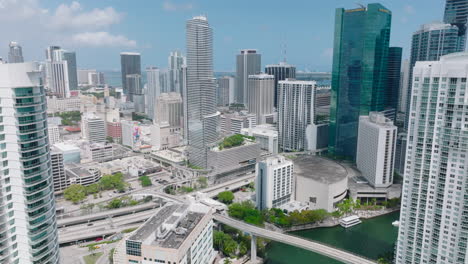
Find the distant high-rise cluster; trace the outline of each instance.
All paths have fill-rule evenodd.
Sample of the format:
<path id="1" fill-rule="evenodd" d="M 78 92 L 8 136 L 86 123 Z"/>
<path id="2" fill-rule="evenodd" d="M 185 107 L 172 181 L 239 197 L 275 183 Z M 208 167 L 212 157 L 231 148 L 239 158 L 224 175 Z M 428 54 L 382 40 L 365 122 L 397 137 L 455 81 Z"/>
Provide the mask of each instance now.
<path id="1" fill-rule="evenodd" d="M 135 78 L 141 78 L 141 57 L 140 53 L 130 52 L 120 52 L 121 64 L 121 69 L 122 87 L 124 94 L 128 96 L 129 100 L 132 101 L 134 96 L 136 90 L 130 91 L 129 85 L 135 84 L 137 81 L 141 86 L 141 81 L 135 80 Z"/>
<path id="2" fill-rule="evenodd" d="M 8 63 L 20 63 L 24 62 L 24 60 L 22 52 L 22 47 L 16 42 L 10 42 L 9 44 Z"/>
<path id="3" fill-rule="evenodd" d="M 51 46 L 46 49 L 46 84 L 48 88 L 48 92 L 53 95 L 55 95 L 60 98 L 70 97 L 70 91 L 78 90 L 78 76 L 76 60 L 76 56 L 75 52 L 65 50 L 58 46 Z"/>

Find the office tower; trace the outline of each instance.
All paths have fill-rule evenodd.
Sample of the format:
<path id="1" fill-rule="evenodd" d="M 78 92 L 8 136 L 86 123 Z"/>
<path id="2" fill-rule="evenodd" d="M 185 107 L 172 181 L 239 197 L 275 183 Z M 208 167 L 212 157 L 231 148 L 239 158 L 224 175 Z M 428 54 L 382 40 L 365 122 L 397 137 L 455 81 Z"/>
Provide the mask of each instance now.
<path id="1" fill-rule="evenodd" d="M 296 67 L 292 65 L 290 65 L 285 62 L 280 62 L 279 64 L 267 65 L 265 68 L 265 73 L 271 75 L 275 77 L 274 101 L 274 106 L 277 107 L 278 105 L 278 81 L 289 79 L 287 78 L 294 79 L 296 78 Z"/>
<path id="2" fill-rule="evenodd" d="M 216 111 L 216 91 L 213 79 L 213 69 L 212 62 L 213 58 L 212 41 L 212 29 L 209 25 L 206 17 L 202 16 L 198 16 L 187 21 L 186 28 L 187 62 L 187 73 L 186 82 L 187 97 L 183 99 L 187 101 L 188 141 L 189 145 L 188 152 L 189 163 L 206 168 L 207 164 L 207 147 L 216 142 L 218 135 L 219 112 Z"/>
<path id="3" fill-rule="evenodd" d="M 466 82 L 468 75 L 468 53 L 458 53 L 443 56 L 437 61 L 417 62 L 413 70 L 413 91 L 411 101 L 404 182 L 403 186 L 399 233 L 397 244 L 396 264 L 411 263 L 464 263 L 468 262 L 466 243 L 468 236 L 466 229 L 468 218 L 468 202 L 466 196 L 468 181 L 468 145 L 467 128 L 468 104 L 466 98 Z"/>
<path id="4" fill-rule="evenodd" d="M 131 121 L 123 120 L 125 121 L 121 121 L 122 137 L 122 145 L 128 146 L 132 148 L 133 149 L 138 149 L 141 145 L 141 130 L 140 123 L 136 121 Z"/>
<path id="5" fill-rule="evenodd" d="M 62 56 L 62 60 L 66 61 L 67 63 L 68 79 L 69 85 L 69 89 L 72 90 L 78 90 L 77 68 L 76 58 L 76 54 L 75 52 L 67 51 L 63 51 Z"/>
<path id="6" fill-rule="evenodd" d="M 405 59 L 402 63 L 401 69 L 401 73 L 400 78 L 401 76 L 400 84 L 399 103 L 398 108 L 398 112 L 402 112 L 404 113 L 406 112 L 407 98 L 408 93 L 409 81 L 410 63 L 408 59 Z"/>
<path id="7" fill-rule="evenodd" d="M 93 114 L 83 114 L 82 116 L 81 129 L 82 133 L 82 137 L 90 142 L 95 143 L 105 143 L 106 141 L 106 125 L 104 120 L 98 117 Z"/>
<path id="8" fill-rule="evenodd" d="M 60 141 L 60 136 L 59 129 L 58 125 L 49 124 L 48 127 L 48 133 L 49 141 L 50 145 L 52 145 Z"/>
<path id="9" fill-rule="evenodd" d="M 237 68 L 236 73 L 236 77 L 235 86 L 236 84 L 235 93 L 236 103 L 247 105 L 247 102 L 248 76 L 251 75 L 257 74 L 261 72 L 261 56 L 256 50 L 250 49 L 240 50 L 240 54 L 237 55 L 236 62 Z"/>
<path id="10" fill-rule="evenodd" d="M 363 177 L 367 179 L 371 186 L 376 187 L 381 187 L 386 188 L 393 184 L 393 175 L 395 154 L 397 131 L 397 127 L 394 125 L 392 120 L 385 117 L 384 114 L 377 112 L 370 112 L 369 116 L 360 116 L 356 161 L 357 167 L 362 173 Z"/>
<path id="11" fill-rule="evenodd" d="M 301 151 L 309 149 L 309 145 L 313 143 L 307 139 L 306 131 L 310 125 L 312 125 L 314 121 L 313 105 L 314 99 L 314 95 L 316 88 L 316 81 L 310 81 L 286 80 L 284 81 L 279 81 L 278 86 L 279 91 L 278 118 L 279 142 L 280 148 L 284 151 Z"/>
<path id="12" fill-rule="evenodd" d="M 388 50 L 388 55 L 387 78 L 387 85 L 385 97 L 385 110 L 392 112 L 390 118 L 395 122 L 400 90 L 400 80 L 402 57 L 402 47 L 390 47 Z"/>
<path id="13" fill-rule="evenodd" d="M 234 103 L 234 88 L 235 90 L 234 83 L 234 77 L 229 76 L 225 76 L 223 77 L 217 78 L 217 102 L 218 106 L 227 106 L 233 103 Z"/>
<path id="14" fill-rule="evenodd" d="M 121 70 L 122 86 L 123 92 L 126 96 L 129 93 L 127 85 L 127 75 L 129 75 L 136 74 L 141 75 L 141 57 L 140 53 L 128 52 L 122 52 L 121 54 L 120 52 L 121 64 Z"/>
<path id="15" fill-rule="evenodd" d="M 0 169 L 0 235 L 0 263 L 59 263 L 59 255 L 54 194 L 47 129 L 47 118 L 45 93 L 41 81 L 41 74 L 38 63 L 28 62 L 29 63 L 0 64 L 0 100 L 2 127 L 0 134 L 0 149 L 2 153 L 2 165 Z"/>
<path id="16" fill-rule="evenodd" d="M 20 63 L 24 62 L 22 51 L 22 47 L 16 42 L 10 42 L 9 44 L 8 63 Z"/>
<path id="17" fill-rule="evenodd" d="M 176 51 L 170 53 L 170 55 L 168 59 L 168 67 L 169 67 L 168 71 L 169 77 L 169 88 L 167 92 L 173 92 L 182 93 L 182 66 L 186 64 L 184 55 L 183 57 L 181 53 L 182 52 Z"/>
<path id="18" fill-rule="evenodd" d="M 220 131 L 224 134 L 240 134 L 242 129 L 247 128 L 254 128 L 257 124 L 257 118 L 256 114 L 247 114 L 243 111 L 244 112 L 237 112 L 224 114 L 220 116 Z"/>
<path id="19" fill-rule="evenodd" d="M 263 74 L 259 74 L 255 75 L 248 75 L 248 87 L 246 95 L 247 106 L 249 113 L 256 114 L 257 118 L 257 124 L 261 124 L 266 123 L 265 118 L 266 115 L 271 115 L 274 111 L 274 90 L 275 78 L 273 75 Z"/>
<path id="20" fill-rule="evenodd" d="M 159 75 L 159 80 L 161 89 L 161 93 L 166 93 L 170 92 L 170 77 L 169 70 L 165 69 L 161 69 Z"/>
<path id="21" fill-rule="evenodd" d="M 146 113 L 148 117 L 154 120 L 155 118 L 156 101 L 157 97 L 161 94 L 160 77 L 160 72 L 158 68 L 156 67 L 151 66 L 146 68 L 147 84 L 147 113 Z"/>
<path id="22" fill-rule="evenodd" d="M 87 85 L 104 86 L 105 84 L 104 72 L 99 72 L 94 69 L 80 69 L 76 72 L 78 72 L 78 85 Z"/>
<path id="23" fill-rule="evenodd" d="M 412 71 L 417 61 L 437 61 L 441 56 L 456 52 L 460 52 L 465 50 L 464 41 L 459 40 L 464 36 L 459 36 L 459 27 L 437 22 L 423 25 L 418 31 L 414 32 L 412 38 L 409 71 L 408 85 L 406 105 L 405 129 L 408 129 L 409 116 L 410 110 L 409 112 L 412 90 Z"/>
<path id="24" fill-rule="evenodd" d="M 294 167 L 293 162 L 280 155 L 269 157 L 264 160 L 257 163 L 256 172 L 256 205 L 257 209 L 261 210 L 273 208 L 279 208 L 283 205 L 289 203 L 292 199 L 294 177 L 293 179 L 293 169 Z"/>
<path id="25" fill-rule="evenodd" d="M 341 8 L 336 9 L 335 20 L 335 29 L 332 80 L 332 98 L 330 114 L 329 153 L 335 156 L 346 157 L 355 161 L 359 116 L 368 115 L 370 111 L 382 111 L 385 107 L 385 93 L 387 86 L 387 76 L 388 54 L 391 20 L 391 12 L 380 4 L 369 4 L 368 6 L 349 10 Z"/>
<path id="26" fill-rule="evenodd" d="M 126 84 L 128 97 L 129 101 L 134 102 L 135 112 L 145 113 L 145 98 L 142 85 L 141 82 L 141 75 L 139 74 L 128 74 L 126 78 Z"/>
<path id="27" fill-rule="evenodd" d="M 51 148 L 51 166 L 53 182 L 53 188 L 55 193 L 60 192 L 67 188 L 68 187 L 64 164 L 64 155 L 62 151 L 61 151 L 57 148 L 53 146 Z"/>
<path id="28" fill-rule="evenodd" d="M 183 124 L 183 105 L 182 98 L 179 93 L 172 92 L 170 93 L 163 93 L 156 98 L 156 105 L 155 120 L 154 118 L 155 123 L 168 123 L 172 127 L 176 127 L 180 128 Z"/>
<path id="29" fill-rule="evenodd" d="M 458 46 L 463 47 L 463 51 L 465 50 L 467 31 L 466 33 L 467 28 L 468 18 L 468 0 L 446 0 L 446 3 L 443 22 L 448 24 L 455 25 L 458 29 Z"/>

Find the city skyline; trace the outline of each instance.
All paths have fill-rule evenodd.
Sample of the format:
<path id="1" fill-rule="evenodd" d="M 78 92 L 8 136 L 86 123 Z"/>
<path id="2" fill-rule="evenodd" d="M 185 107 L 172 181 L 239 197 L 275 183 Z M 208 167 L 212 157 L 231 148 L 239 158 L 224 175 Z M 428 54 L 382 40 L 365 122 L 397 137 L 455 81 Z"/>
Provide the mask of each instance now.
<path id="1" fill-rule="evenodd" d="M 142 52 L 142 67 L 153 65 L 163 68 L 167 67 L 167 55 L 174 50 L 184 51 L 184 21 L 194 15 L 206 14 L 211 23 L 219 34 L 214 36 L 214 71 L 235 71 L 235 55 L 242 49 L 250 48 L 257 49 L 263 56 L 263 64 L 274 64 L 283 60 L 282 46 L 286 46 L 288 63 L 295 65 L 299 71 L 331 71 L 331 60 L 333 41 L 333 23 L 334 9 L 338 7 L 355 8 L 356 4 L 345 1 L 330 1 L 326 3 L 299 2 L 283 7 L 279 1 L 269 1 L 272 12 L 259 12 L 265 4 L 259 3 L 249 4 L 249 10 L 240 9 L 243 5 L 235 3 L 211 3 L 205 0 L 195 1 L 160 1 L 139 7 L 122 1 L 92 3 L 87 0 L 63 4 L 58 1 L 41 2 L 37 0 L 27 0 L 30 5 L 30 10 L 25 10 L 13 3 L 7 2 L 0 8 L 0 14 L 7 13 L 0 21 L 16 22 L 16 30 L 0 29 L 0 33 L 3 37 L 0 43 L 0 57 L 7 58 L 9 41 L 16 41 L 22 45 L 25 60 L 43 60 L 43 49 L 50 45 L 60 45 L 67 49 L 76 51 L 78 68 L 95 68 L 101 70 L 119 70 L 118 52 L 127 51 Z M 422 12 L 415 8 L 424 1 L 415 1 L 409 5 L 404 1 L 388 1 L 378 1 L 393 12 L 393 28 L 390 46 L 403 46 L 405 58 L 409 57 L 410 36 L 422 24 L 444 19 L 440 11 L 444 8 L 445 0 L 431 1 L 431 5 Z M 286 21 L 278 19 L 285 12 L 292 12 L 296 14 Z M 150 21 L 152 34 L 145 33 Z M 244 19 L 231 23 L 240 14 Z M 41 30 L 41 35 L 36 34 L 36 30 Z"/>

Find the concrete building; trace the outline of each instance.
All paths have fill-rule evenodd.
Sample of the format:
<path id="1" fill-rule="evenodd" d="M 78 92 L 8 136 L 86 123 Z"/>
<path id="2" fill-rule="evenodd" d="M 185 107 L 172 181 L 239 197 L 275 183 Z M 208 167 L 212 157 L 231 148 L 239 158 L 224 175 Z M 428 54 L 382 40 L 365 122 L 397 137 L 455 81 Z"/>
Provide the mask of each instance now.
<path id="1" fill-rule="evenodd" d="M 93 144 L 88 144 L 86 147 L 86 155 L 91 161 L 100 162 L 111 160 L 114 158 L 114 149 L 112 144 L 98 143 L 91 143 Z"/>
<path id="2" fill-rule="evenodd" d="M 70 89 L 68 79 L 69 79 L 68 74 L 68 67 L 66 61 L 52 61 L 47 64 L 48 68 L 47 73 L 50 77 L 49 78 L 48 88 L 50 93 L 60 98 L 65 98 L 70 97 Z"/>
<path id="3" fill-rule="evenodd" d="M 63 50 L 62 53 L 62 60 L 67 62 L 68 79 L 69 87 L 70 91 L 73 91 L 78 90 L 77 68 L 76 56 L 75 52 Z"/>
<path id="4" fill-rule="evenodd" d="M 278 154 L 278 131 L 277 131 L 272 128 L 261 126 L 255 126 L 257 127 L 243 128 L 242 128 L 240 133 L 244 135 L 251 136 L 255 137 L 255 142 L 259 143 L 260 145 L 261 150 L 266 151 L 271 154 Z"/>
<path id="5" fill-rule="evenodd" d="M 184 205 L 178 204 L 168 204 L 162 208 L 153 216 L 149 219 L 129 237 L 125 239 L 126 254 L 125 259 L 125 263 L 179 263 L 183 264 L 192 263 L 213 263 L 216 254 L 213 248 L 213 227 L 212 212 L 209 207 L 199 204 Z"/>
<path id="6" fill-rule="evenodd" d="M 82 116 L 81 127 L 82 137 L 90 142 L 95 143 L 102 143 L 106 142 L 106 122 L 102 119 L 92 114 L 88 113 L 89 114 L 83 114 Z"/>
<path id="7" fill-rule="evenodd" d="M 72 163 L 74 164 L 69 164 L 65 166 L 65 170 L 67 178 L 67 187 L 71 185 L 76 184 L 87 186 L 96 183 L 100 180 L 102 176 L 101 172 L 97 163 L 78 164 Z"/>
<path id="8" fill-rule="evenodd" d="M 81 98 L 80 97 L 60 98 L 56 97 L 58 96 L 48 96 L 47 99 L 47 112 L 51 114 L 59 113 L 61 112 L 80 111 L 81 109 L 82 103 L 83 103 Z"/>
<path id="9" fill-rule="evenodd" d="M 257 123 L 260 124 L 266 123 L 266 116 L 273 114 L 274 110 L 274 94 L 275 80 L 273 75 L 261 74 L 255 75 L 248 75 L 248 86 L 245 100 L 249 113 L 257 114 Z"/>
<path id="10" fill-rule="evenodd" d="M 212 40 L 213 42 L 212 30 L 205 16 L 198 16 L 187 21 L 186 28 L 187 62 L 186 93 L 183 98 L 187 101 L 184 116 L 187 120 L 187 126 L 183 129 L 187 129 L 188 151 L 188 158 L 190 163 L 197 166 L 207 168 L 207 155 L 208 147 L 218 139 L 219 123 L 219 113 L 216 108 L 216 90 L 213 78 L 213 59 Z"/>
<path id="11" fill-rule="evenodd" d="M 218 146 L 211 148 L 208 152 L 208 169 L 212 169 L 212 173 L 221 173 L 234 170 L 239 169 L 245 166 L 255 164 L 259 157 L 261 153 L 260 144 L 256 143 L 256 142 L 246 138 L 245 137 L 243 145 L 226 148 L 221 148 Z"/>
<path id="12" fill-rule="evenodd" d="M 278 82 L 283 80 L 290 79 L 295 79 L 296 77 L 296 67 L 285 62 L 281 62 L 278 64 L 265 65 L 265 73 L 271 75 L 275 76 L 274 98 L 274 106 L 278 108 L 278 97 L 279 93 L 278 88 Z"/>
<path id="13" fill-rule="evenodd" d="M 466 221 L 468 213 L 468 202 L 466 198 L 468 179 L 468 140 L 467 136 L 468 122 L 468 104 L 466 92 L 468 73 L 468 53 L 456 53 L 442 56 L 439 61 L 416 62 L 413 72 L 412 94 L 409 114 L 410 118 L 406 151 L 406 159 L 399 231 L 396 256 L 396 264 L 411 263 L 466 263 L 468 259 L 465 243 L 468 239 L 468 232 L 466 232 Z"/>
<path id="14" fill-rule="evenodd" d="M 234 77 L 229 76 L 225 76 L 223 77 L 217 78 L 217 105 L 220 106 L 227 106 L 233 103 L 234 103 L 235 79 Z"/>
<path id="15" fill-rule="evenodd" d="M 233 113 L 222 114 L 220 117 L 220 128 L 222 133 L 227 135 L 232 134 L 237 134 L 241 133 L 241 130 L 245 128 L 251 128 L 257 126 L 257 116 L 254 114 L 248 114 L 244 112 L 237 112 Z"/>
<path id="16" fill-rule="evenodd" d="M 393 182 L 393 176 L 395 160 L 395 156 L 397 132 L 397 128 L 392 121 L 379 112 L 370 112 L 370 116 L 361 116 L 359 124 L 358 139 L 356 163 L 358 168 L 373 187 L 389 187 Z"/>
<path id="17" fill-rule="evenodd" d="M 59 248 L 55 212 L 55 204 L 53 184 L 53 176 L 51 170 L 50 150 L 47 132 L 47 119 L 45 93 L 41 80 L 41 73 L 37 62 L 0 64 L 0 118 L 1 122 L 0 139 L 1 159 L 0 175 L 0 263 L 17 263 L 21 264 L 38 263 L 59 263 Z"/>
<path id="18" fill-rule="evenodd" d="M 162 150 L 179 146 L 182 144 L 182 139 L 183 137 L 182 132 L 180 127 L 174 127 L 170 126 L 170 124 L 166 122 L 157 123 L 152 126 L 151 135 L 151 145 L 157 150 Z"/>
<path id="19" fill-rule="evenodd" d="M 279 81 L 278 127 L 279 129 L 279 142 L 280 148 L 284 151 L 292 151 L 315 150 L 317 147 L 317 131 L 316 127 L 311 127 L 314 123 L 314 101 L 316 90 L 316 85 L 315 81 L 284 80 L 286 81 Z"/>
<path id="20" fill-rule="evenodd" d="M 175 51 L 170 53 L 168 60 L 168 74 L 169 88 L 167 92 L 175 92 L 181 94 L 182 94 L 183 86 L 183 71 L 182 69 L 185 64 L 186 66 L 186 60 L 184 56 L 179 51 Z"/>
<path id="21" fill-rule="evenodd" d="M 17 42 L 13 42 L 13 41 L 9 43 L 8 62 L 9 63 L 23 63 L 24 61 L 23 55 L 22 52 L 22 48 Z"/>
<path id="22" fill-rule="evenodd" d="M 264 160 L 257 163 L 256 168 L 256 178 L 255 182 L 256 190 L 256 205 L 257 209 L 261 210 L 273 208 L 278 208 L 283 205 L 289 203 L 294 198 L 293 195 L 294 178 L 293 171 L 294 166 L 292 161 L 287 160 L 282 156 L 278 155 L 278 156 L 269 157 Z"/>
<path id="23" fill-rule="evenodd" d="M 69 144 L 65 143 L 57 143 L 54 145 L 54 149 L 55 149 L 63 154 L 63 160 L 64 164 L 76 163 L 80 163 L 81 161 L 81 149 L 74 145 Z"/>
<path id="24" fill-rule="evenodd" d="M 141 82 L 141 75 L 139 74 L 128 74 L 126 78 L 126 86 L 128 94 L 128 99 L 132 102 L 134 102 L 135 111 L 141 113 L 145 113 L 145 97 L 143 89 L 143 86 Z"/>
<path id="25" fill-rule="evenodd" d="M 161 93 L 160 76 L 160 72 L 159 68 L 152 66 L 146 68 L 147 89 L 146 98 L 147 106 L 146 104 L 147 109 L 146 113 L 148 117 L 149 117 L 154 120 L 155 116 L 156 108 L 156 102 L 158 95 L 159 97 Z"/>
<path id="26" fill-rule="evenodd" d="M 112 138 L 114 142 L 119 143 L 122 141 L 122 127 L 120 122 L 107 122 L 107 137 L 111 137 Z"/>
<path id="27" fill-rule="evenodd" d="M 129 93 L 129 89 L 127 85 L 127 76 L 130 75 L 136 74 L 141 76 L 141 57 L 140 53 L 130 52 L 122 52 L 121 54 L 120 52 L 121 64 L 121 74 L 123 93 L 126 95 L 130 94 Z"/>
<path id="28" fill-rule="evenodd" d="M 261 73 L 261 54 L 257 53 L 257 50 L 251 49 L 240 50 L 240 54 L 236 55 L 236 62 L 235 99 L 236 103 L 247 105 L 248 83 L 248 79 L 249 75 L 253 75 Z"/>
<path id="29" fill-rule="evenodd" d="M 129 121 L 123 120 L 125 121 L 121 121 L 122 133 L 122 145 L 130 147 L 135 150 L 139 149 L 139 148 L 142 144 L 141 139 L 142 133 L 140 123 L 136 121 Z"/>
<path id="30" fill-rule="evenodd" d="M 60 142 L 60 138 L 59 127 L 56 125 L 49 125 L 48 127 L 49 143 L 50 145 L 54 145 L 56 143 Z"/>
<path id="31" fill-rule="evenodd" d="M 104 86 L 105 84 L 104 72 L 99 72 L 95 69 L 78 69 L 78 85 L 83 86 Z"/>
<path id="32" fill-rule="evenodd" d="M 344 199 L 345 199 L 348 191 L 348 172 L 343 166 L 333 161 L 321 157 L 308 155 L 309 156 L 300 156 L 294 159 L 294 176 L 296 180 L 295 185 L 295 200 L 309 205 L 309 209 L 324 209 L 330 212 L 335 211 L 336 205 Z"/>
<path id="33" fill-rule="evenodd" d="M 182 128 L 183 124 L 183 103 L 181 95 L 178 93 L 173 92 L 169 93 L 163 93 L 156 97 L 156 107 L 155 116 L 153 120 L 157 123 L 168 123 L 172 127 Z"/>
<path id="34" fill-rule="evenodd" d="M 406 113 L 407 101 L 409 82 L 410 66 L 410 62 L 408 59 L 404 59 L 402 63 L 401 69 L 400 80 L 400 89 L 399 100 L 398 111 L 404 113 Z"/>
<path id="35" fill-rule="evenodd" d="M 63 154 L 60 150 L 54 147 L 51 147 L 51 166 L 52 170 L 53 184 L 54 192 L 56 193 L 61 192 L 68 187 L 67 182 L 67 178 L 66 176 L 64 163 Z"/>

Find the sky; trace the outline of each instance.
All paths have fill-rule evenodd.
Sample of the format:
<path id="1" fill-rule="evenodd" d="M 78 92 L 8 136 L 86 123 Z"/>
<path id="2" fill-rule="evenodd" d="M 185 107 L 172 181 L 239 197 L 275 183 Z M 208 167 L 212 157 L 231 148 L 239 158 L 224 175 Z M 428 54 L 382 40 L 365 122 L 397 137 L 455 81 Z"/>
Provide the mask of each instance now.
<path id="1" fill-rule="evenodd" d="M 445 0 L 389 0 L 375 1 L 333 0 L 159 0 L 81 0 L 73 1 L 43 0 L 0 0 L 0 57 L 7 58 L 9 41 L 18 41 L 22 46 L 25 60 L 44 60 L 46 47 L 50 45 L 59 45 L 64 49 L 76 51 L 78 68 L 91 68 L 101 70 L 120 70 L 119 52 L 132 51 L 140 52 L 142 56 L 142 68 L 150 65 L 167 68 L 167 57 L 172 50 L 179 50 L 185 53 L 185 26 L 186 20 L 201 14 L 206 15 L 213 29 L 214 63 L 214 71 L 235 71 L 235 55 L 242 49 L 257 49 L 262 55 L 262 65 L 277 63 L 284 58 L 282 50 L 286 50 L 287 62 L 296 66 L 299 71 L 331 71 L 333 48 L 334 18 L 335 8 L 356 8 L 360 4 L 379 2 L 392 11 L 391 45 L 404 47 L 404 58 L 408 58 L 412 33 L 425 23 L 442 20 Z"/>

